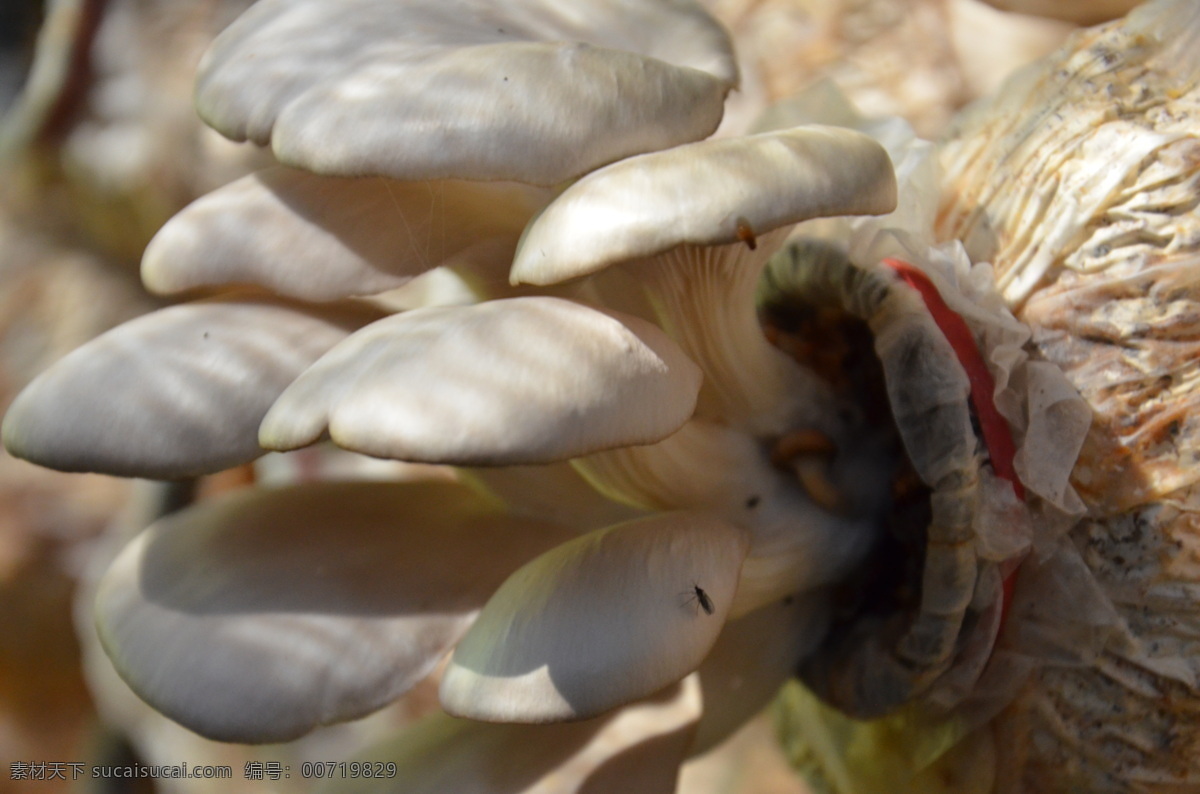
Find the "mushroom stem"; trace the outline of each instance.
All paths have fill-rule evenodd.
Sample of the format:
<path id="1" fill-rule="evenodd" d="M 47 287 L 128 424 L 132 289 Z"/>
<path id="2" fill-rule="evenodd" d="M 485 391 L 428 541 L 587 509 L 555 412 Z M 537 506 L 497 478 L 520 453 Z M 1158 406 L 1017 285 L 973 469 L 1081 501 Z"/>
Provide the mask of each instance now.
<path id="1" fill-rule="evenodd" d="M 642 284 L 660 325 L 703 370 L 705 376 L 696 415 L 722 421 L 760 437 L 777 435 L 797 426 L 821 426 L 834 412 L 832 391 L 819 377 L 788 358 L 768 342 L 757 317 L 754 298 L 760 274 L 771 252 L 777 249 L 788 230 L 784 229 L 760 236 L 754 249 L 740 242 L 721 246 L 681 245 L 664 254 L 626 265 Z"/>

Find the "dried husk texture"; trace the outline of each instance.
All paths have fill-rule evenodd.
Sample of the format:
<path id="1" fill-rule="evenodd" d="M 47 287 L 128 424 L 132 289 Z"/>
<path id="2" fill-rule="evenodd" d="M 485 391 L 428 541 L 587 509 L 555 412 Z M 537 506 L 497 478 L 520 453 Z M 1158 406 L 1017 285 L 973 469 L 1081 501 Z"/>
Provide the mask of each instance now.
<path id="1" fill-rule="evenodd" d="M 1112 624 L 1095 626 L 1073 657 L 1041 658 L 1014 701 L 993 724 L 1000 761 L 998 791 L 1179 792 L 1200 788 L 1200 468 L 1200 388 L 1200 214 L 1196 199 L 1200 181 L 1200 5 L 1177 1 L 1150 3 L 1119 23 L 1077 33 L 1061 52 L 1011 79 L 995 100 L 964 115 L 940 150 L 947 178 L 938 223 L 941 237 L 963 239 L 974 260 L 992 260 L 1003 294 L 1019 318 L 1032 327 L 1035 353 L 1059 366 L 1091 407 L 1094 419 L 1071 482 L 1087 505 L 1089 513 L 1067 536 L 1114 612 Z"/>

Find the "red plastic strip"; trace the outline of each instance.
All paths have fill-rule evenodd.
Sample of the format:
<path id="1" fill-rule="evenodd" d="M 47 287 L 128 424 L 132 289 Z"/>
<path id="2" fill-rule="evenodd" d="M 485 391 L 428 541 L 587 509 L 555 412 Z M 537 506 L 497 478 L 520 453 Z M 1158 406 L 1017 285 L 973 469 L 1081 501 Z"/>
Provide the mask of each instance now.
<path id="1" fill-rule="evenodd" d="M 999 413 L 994 402 L 995 382 L 984 361 L 972 334 L 962 317 L 949 307 L 927 275 L 909 263 L 888 257 L 882 263 L 893 270 L 920 294 L 934 321 L 952 347 L 970 382 L 970 398 L 975 407 L 995 475 L 1010 482 L 1016 496 L 1024 502 L 1025 493 L 1014 468 L 1015 445 L 1007 423 Z M 1013 596 L 1016 574 L 1015 569 L 1003 578 L 1001 622 L 1008 613 Z"/>
<path id="2" fill-rule="evenodd" d="M 903 280 L 919 292 L 933 319 L 953 349 L 969 380 L 971 401 L 974 405 L 993 468 L 997 476 L 1010 482 L 1016 495 L 1023 501 L 1026 495 L 1014 468 L 1015 446 L 1006 421 L 999 413 L 994 402 L 995 382 L 985 363 L 972 334 L 964 320 L 946 304 L 936 287 L 924 273 L 910 264 L 896 259 L 884 259 L 883 264 L 894 270 Z"/>

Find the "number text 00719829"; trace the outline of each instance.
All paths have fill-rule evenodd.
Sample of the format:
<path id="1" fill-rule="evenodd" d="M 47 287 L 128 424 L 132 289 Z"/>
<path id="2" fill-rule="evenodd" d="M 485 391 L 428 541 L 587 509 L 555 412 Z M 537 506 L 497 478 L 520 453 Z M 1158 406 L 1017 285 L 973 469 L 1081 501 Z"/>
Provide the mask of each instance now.
<path id="1" fill-rule="evenodd" d="M 302 778 L 394 778 L 397 774 L 397 765 L 392 762 L 303 762 L 300 769 Z"/>

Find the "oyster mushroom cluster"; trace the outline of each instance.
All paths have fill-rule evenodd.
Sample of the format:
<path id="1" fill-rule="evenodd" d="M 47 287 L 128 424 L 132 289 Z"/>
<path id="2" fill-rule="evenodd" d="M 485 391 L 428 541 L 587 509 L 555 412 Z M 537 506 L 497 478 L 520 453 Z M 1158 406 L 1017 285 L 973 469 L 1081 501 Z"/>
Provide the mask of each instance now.
<path id="1" fill-rule="evenodd" d="M 268 143 L 281 164 L 200 198 L 162 228 L 143 257 L 143 280 L 157 292 L 215 291 L 120 326 L 57 363 L 18 397 L 3 423 L 7 449 L 53 468 L 155 478 L 191 478 L 325 440 L 366 455 L 471 467 L 454 482 L 321 483 L 244 491 L 181 511 L 151 526 L 122 552 L 99 585 L 96 614 L 100 638 L 120 675 L 154 708 L 208 737 L 241 742 L 280 741 L 381 708 L 428 675 L 449 651 L 440 697 L 448 713 L 507 725 L 457 722 L 442 714 L 411 729 L 408 747 L 446 746 L 464 780 L 523 746 L 538 751 L 528 775 L 571 774 L 582 788 L 617 774 L 623 788 L 650 790 L 672 783 L 681 760 L 718 742 L 763 704 L 821 635 L 821 588 L 855 565 L 870 547 L 871 521 L 824 511 L 764 454 L 768 439 L 837 413 L 829 390 L 765 341 L 754 311 L 757 276 L 792 224 L 816 216 L 890 212 L 896 185 L 887 152 L 865 134 L 817 126 L 709 142 L 737 76 L 727 35 L 703 10 L 688 3 L 509 4 L 268 1 L 257 3 L 217 39 L 201 66 L 196 101 L 205 120 L 230 137 Z M 474 302 L 397 311 L 393 290 L 438 267 L 455 272 Z M 495 484 L 504 471 L 475 467 L 550 464 L 516 494 Z M 440 784 L 429 751 L 401 766 L 410 790 Z M 576 474 L 551 465 L 571 458 L 618 505 L 585 489 Z M 550 508 L 539 489 L 566 478 Z"/>
<path id="2" fill-rule="evenodd" d="M 988 757 L 970 779 L 983 790 L 1018 790 L 1048 747 L 1036 731 L 998 739 L 1054 683 L 1044 644 L 1021 641 L 1040 627 L 1037 605 L 1054 604 L 1051 628 L 1116 625 L 1104 605 L 1079 614 L 1077 598 L 1103 592 L 1079 528 L 1114 524 L 1093 500 L 1074 455 L 1103 447 L 1068 355 L 1056 356 L 1034 298 L 1057 260 L 1035 243 L 1036 268 L 1013 268 L 1004 217 L 970 195 L 988 161 L 985 110 L 977 110 L 938 151 L 897 121 L 872 124 L 836 102 L 777 110 L 764 132 L 709 140 L 739 79 L 729 36 L 701 7 L 685 0 L 547 2 L 259 0 L 217 39 L 201 63 L 195 96 L 202 118 L 227 137 L 268 147 L 279 164 L 211 192 L 168 221 L 145 251 L 141 276 L 151 291 L 190 300 L 125 324 L 65 357 L 19 396 L 3 422 L 4 445 L 14 454 L 53 469 L 187 480 L 326 442 L 362 455 L 441 466 L 434 477 L 247 488 L 162 517 L 124 548 L 98 586 L 95 623 L 115 670 L 153 708 L 203 735 L 230 742 L 279 742 L 376 711 L 435 674 L 443 709 L 363 756 L 389 763 L 385 788 L 409 791 L 673 791 L 680 762 L 721 742 L 796 674 L 841 712 L 913 725 L 923 764 Z M 1167 18 L 1190 13 L 1180 2 L 1159 2 L 1129 20 L 1144 51 L 1185 52 Z M 1080 742 L 1066 751 L 1083 781 L 1128 770 L 1098 770 Z M 839 346 L 865 329 L 871 365 Z M 1106 651 L 1090 635 L 1074 659 L 1089 663 Z"/>

